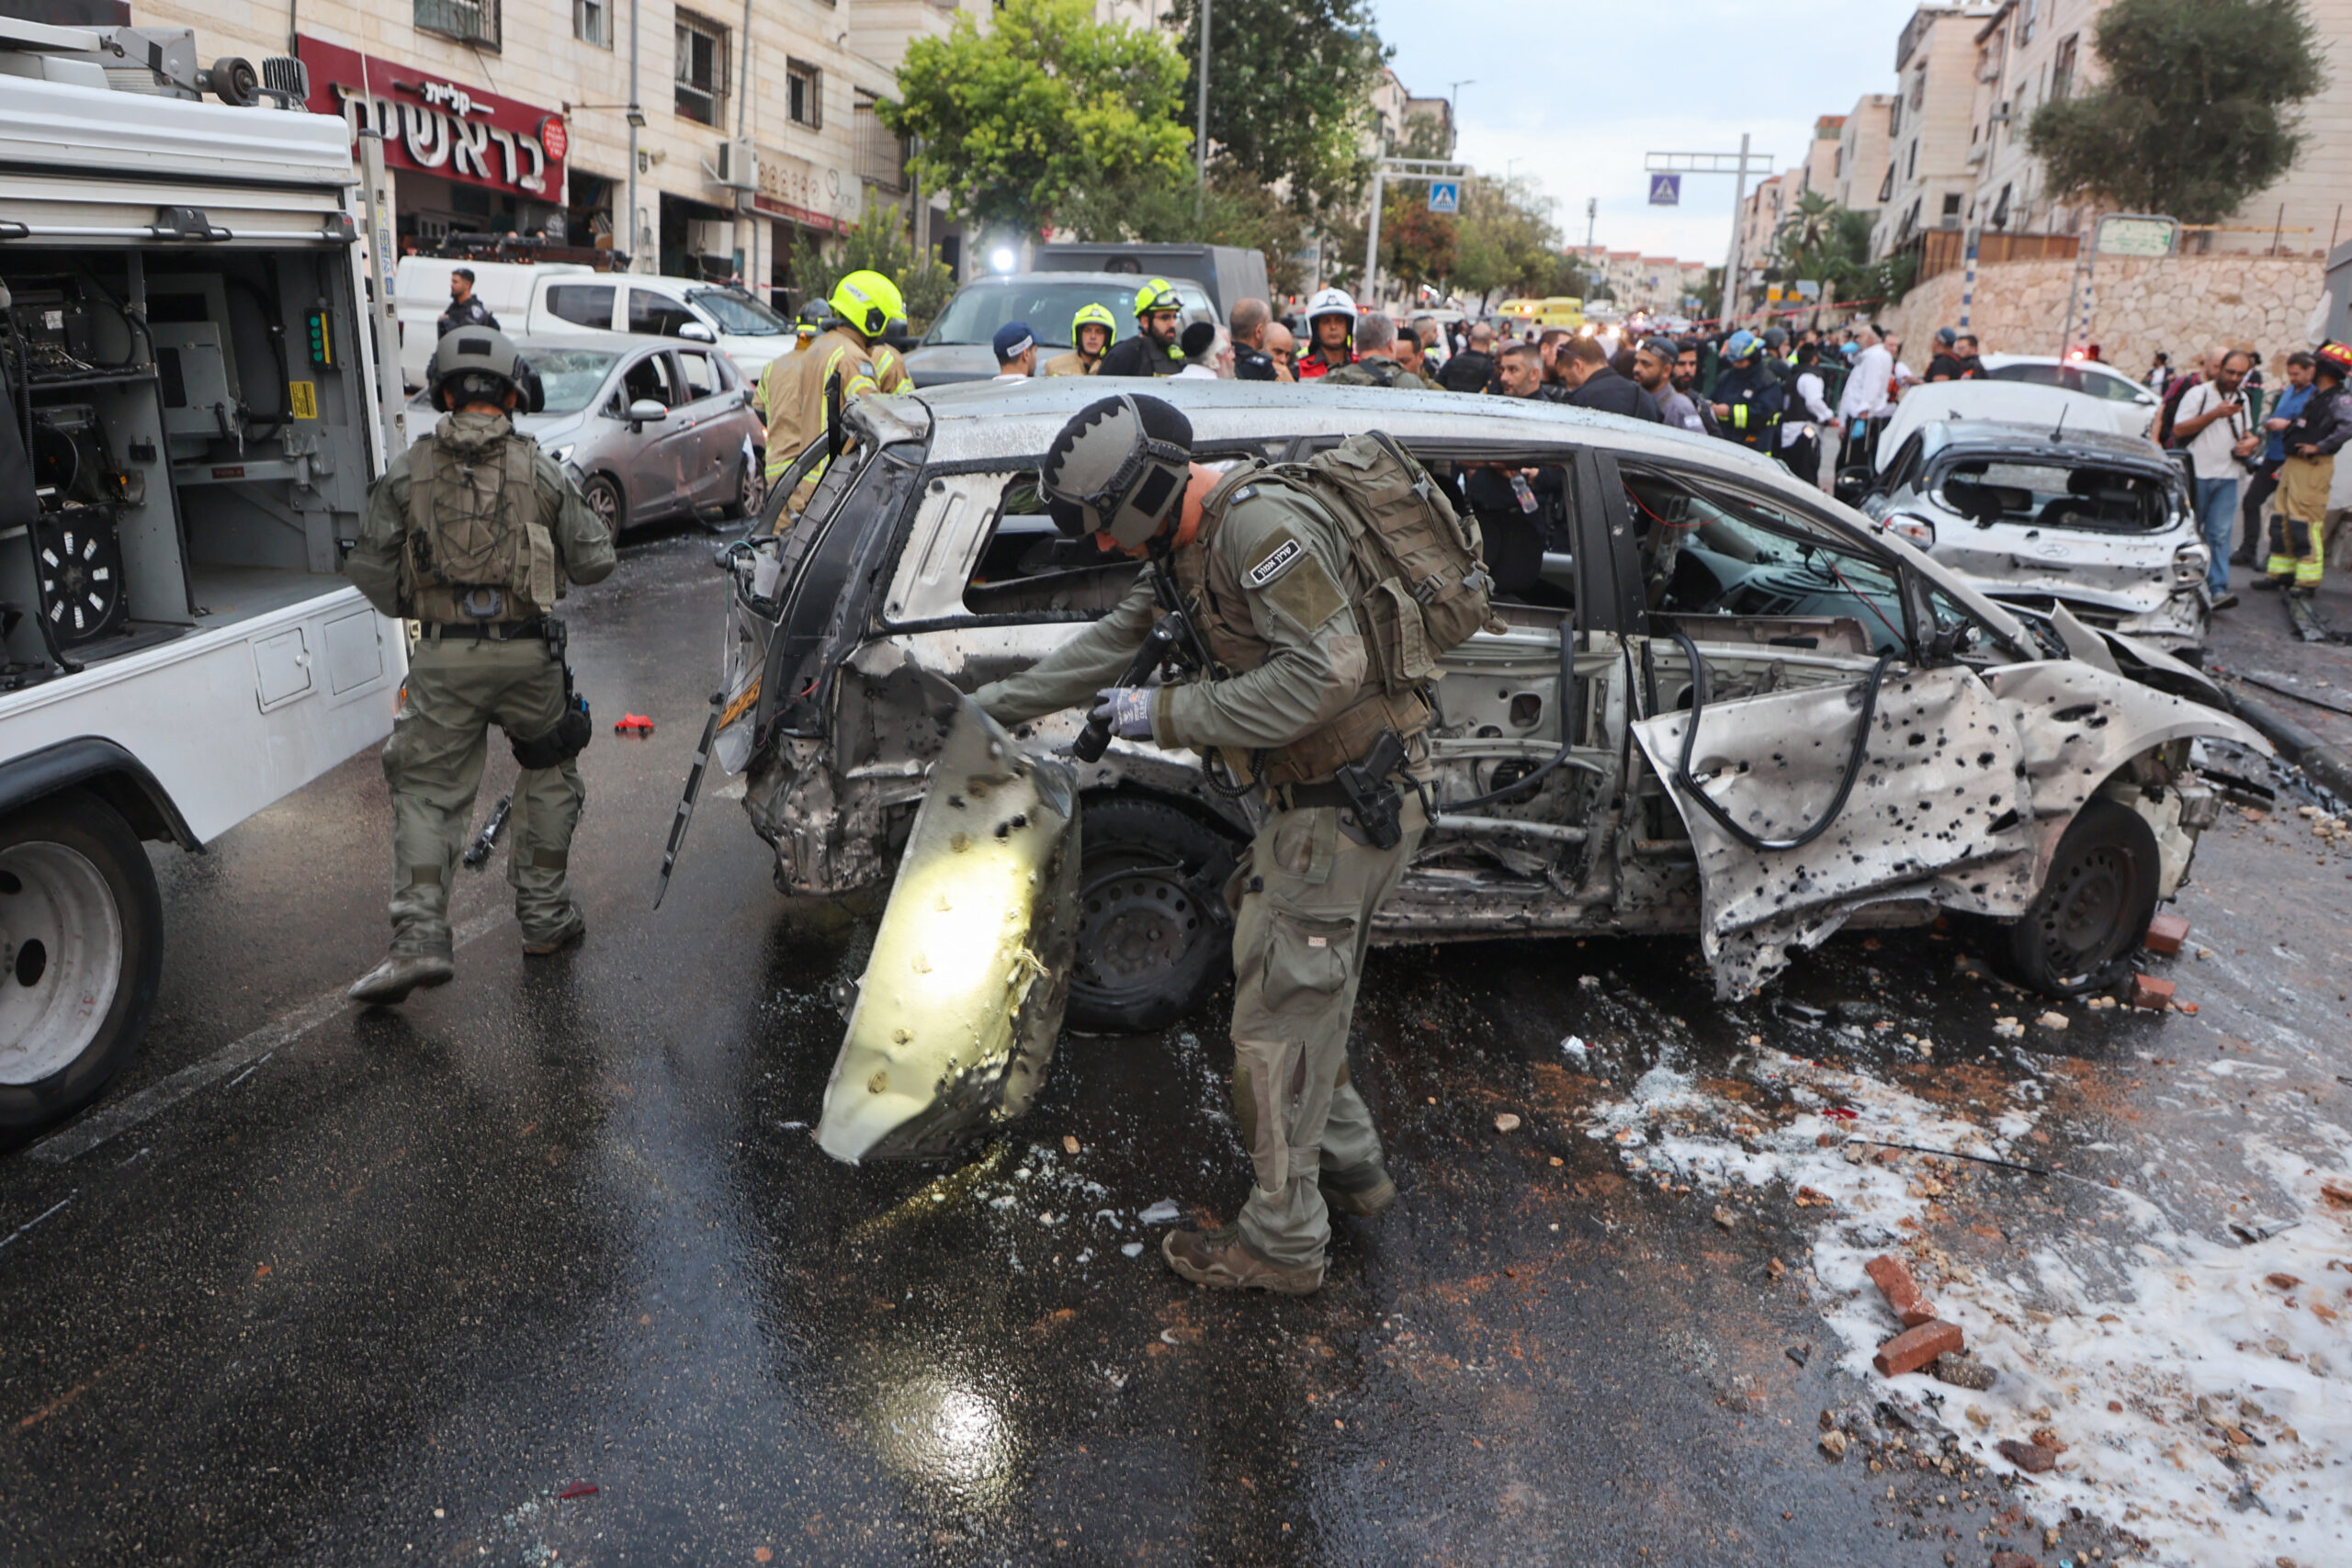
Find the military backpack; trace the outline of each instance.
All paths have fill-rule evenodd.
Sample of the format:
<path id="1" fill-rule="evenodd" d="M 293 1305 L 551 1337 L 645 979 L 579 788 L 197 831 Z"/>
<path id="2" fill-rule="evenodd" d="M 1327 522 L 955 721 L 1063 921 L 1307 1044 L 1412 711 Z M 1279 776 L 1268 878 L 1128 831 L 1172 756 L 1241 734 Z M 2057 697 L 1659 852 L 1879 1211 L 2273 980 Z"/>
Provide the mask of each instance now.
<path id="1" fill-rule="evenodd" d="M 410 613 L 426 623 L 518 622 L 553 608 L 557 596 L 556 558 L 551 536 L 540 521 L 535 467 L 536 444 L 518 434 L 481 446 L 445 440 L 438 432 L 413 447 L 402 577 Z"/>

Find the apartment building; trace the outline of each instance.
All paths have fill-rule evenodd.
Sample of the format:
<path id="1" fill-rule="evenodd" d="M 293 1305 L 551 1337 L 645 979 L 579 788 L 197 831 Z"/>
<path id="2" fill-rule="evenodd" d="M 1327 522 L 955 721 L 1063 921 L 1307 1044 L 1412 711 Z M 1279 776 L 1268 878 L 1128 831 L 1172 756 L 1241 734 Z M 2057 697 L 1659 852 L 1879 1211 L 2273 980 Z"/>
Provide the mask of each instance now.
<path id="1" fill-rule="evenodd" d="M 425 246 L 451 232 L 514 232 L 579 252 L 620 252 L 637 270 L 741 278 L 762 290 L 783 285 L 796 236 L 833 236 L 857 223 L 869 192 L 912 206 L 902 146 L 876 116 L 910 39 L 947 31 L 959 0 L 771 1 L 761 7 L 600 0 L 509 7 L 501 0 L 306 0 L 285 32 L 286 14 L 195 0 L 153 0 L 136 6 L 139 25 L 193 27 L 204 56 L 293 54 L 308 66 L 311 108 L 383 133 L 401 239 Z M 941 217 L 930 234 L 953 262 L 961 238 Z M 978 17 L 989 15 L 988 0 L 960 0 Z"/>
<path id="2" fill-rule="evenodd" d="M 1849 210 L 1877 212 L 1883 205 L 1879 192 L 1886 183 L 1895 99 L 1894 94 L 1867 94 L 1859 98 L 1851 110 L 1840 118 L 1838 147 L 1833 162 L 1830 195 L 1835 204 Z"/>
<path id="3" fill-rule="evenodd" d="M 1841 115 L 1824 115 L 1816 118 L 1813 141 L 1808 144 L 1804 161 L 1795 171 L 1801 175 L 1797 194 L 1817 193 L 1826 200 L 1834 199 L 1845 117 Z"/>
<path id="4" fill-rule="evenodd" d="M 1891 114 L 1889 163 L 1880 188 L 1880 215 L 1871 238 L 1873 256 L 1899 250 L 1925 229 L 1961 229 L 1977 186 L 1977 167 L 1970 163 L 1971 131 L 1977 107 L 1978 52 L 1975 37 L 1999 8 L 1993 4 L 1920 5 L 1899 35 L 1895 59 L 1898 91 Z"/>

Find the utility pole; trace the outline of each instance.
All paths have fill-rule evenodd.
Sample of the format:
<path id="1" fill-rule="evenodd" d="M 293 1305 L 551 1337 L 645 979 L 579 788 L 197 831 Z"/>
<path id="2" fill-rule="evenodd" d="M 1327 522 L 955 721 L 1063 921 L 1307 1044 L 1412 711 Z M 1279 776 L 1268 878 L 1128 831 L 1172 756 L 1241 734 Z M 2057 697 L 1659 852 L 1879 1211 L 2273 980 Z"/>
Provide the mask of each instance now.
<path id="1" fill-rule="evenodd" d="M 1750 136 L 1744 133 L 1738 153 L 1687 152 L 1650 152 L 1645 160 L 1645 171 L 1654 174 L 1735 174 L 1736 180 L 1730 249 L 1722 299 L 1722 312 L 1726 322 L 1736 314 L 1742 253 L 1742 212 L 1749 172 L 1769 173 L 1775 162 L 1770 153 L 1757 154 L 1750 152 Z"/>
<path id="2" fill-rule="evenodd" d="M 1198 73 L 1199 77 L 1196 130 L 1196 152 L 1198 163 L 1198 186 L 1196 191 L 1196 223 L 1203 220 L 1204 212 L 1208 148 L 1208 111 L 1211 10 L 1212 0 L 1200 0 L 1200 18 L 1201 29 Z"/>
<path id="3" fill-rule="evenodd" d="M 1451 161 L 1385 158 L 1375 161 L 1372 188 L 1366 257 L 1362 293 L 1365 299 L 1377 305 L 1377 265 L 1385 181 L 1391 178 L 1413 184 L 1444 179 L 1461 180 L 1464 175 L 1464 166 Z"/>
<path id="4" fill-rule="evenodd" d="M 1449 96 L 1449 140 L 1447 151 L 1448 157 L 1453 156 L 1458 147 L 1458 138 L 1460 126 L 1459 105 L 1459 95 L 1462 87 L 1476 84 L 1476 79 L 1464 79 L 1451 84 Z"/>
<path id="5" fill-rule="evenodd" d="M 1597 198 L 1588 198 L 1588 241 L 1586 248 L 1588 262 L 1593 248 L 1597 218 Z"/>
<path id="6" fill-rule="evenodd" d="M 631 0 L 631 27 L 628 104 L 626 116 L 628 128 L 628 169 L 626 197 L 628 209 L 624 221 L 629 271 L 643 271 L 638 214 L 639 134 L 646 122 L 639 97 L 641 33 L 639 23 L 640 0 Z"/>

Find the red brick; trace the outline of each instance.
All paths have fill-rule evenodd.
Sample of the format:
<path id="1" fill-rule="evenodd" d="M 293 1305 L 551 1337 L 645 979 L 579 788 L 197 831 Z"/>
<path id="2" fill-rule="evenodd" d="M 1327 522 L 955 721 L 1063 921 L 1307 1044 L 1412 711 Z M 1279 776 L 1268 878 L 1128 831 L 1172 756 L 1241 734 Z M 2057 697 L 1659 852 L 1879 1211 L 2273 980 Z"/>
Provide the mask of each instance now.
<path id="1" fill-rule="evenodd" d="M 1939 1320 L 1931 1320 L 1908 1329 L 1882 1345 L 1873 1359 L 1873 1365 L 1882 1376 L 1899 1376 L 1923 1368 L 1942 1354 L 1964 1349 L 1964 1335 L 1958 1325 Z"/>
<path id="2" fill-rule="evenodd" d="M 2170 1010 L 2176 987 L 2173 982 L 2143 975 L 2134 975 L 2129 1005 L 2136 1009 L 2162 1011 Z"/>
<path id="3" fill-rule="evenodd" d="M 2186 917 L 2170 913 L 2161 913 L 2153 918 L 2143 944 L 2151 953 L 2165 955 L 2174 955 L 2179 953 L 2190 931 L 2190 923 Z"/>
<path id="4" fill-rule="evenodd" d="M 1878 1287 L 1890 1307 L 1906 1327 L 1915 1327 L 1936 1318 L 1935 1307 L 1925 1299 L 1905 1264 L 1894 1257 L 1883 1255 L 1866 1265 L 1866 1273 Z"/>
<path id="5" fill-rule="evenodd" d="M 2040 1444 L 2003 1438 L 1996 1446 L 1999 1454 L 2021 1470 L 2033 1473 L 2046 1473 L 2055 1465 L 2057 1456 L 2052 1450 Z"/>
<path id="6" fill-rule="evenodd" d="M 2038 1560 L 2019 1551 L 2004 1549 L 1995 1552 L 1991 1562 L 1991 1568 L 2041 1568 Z"/>

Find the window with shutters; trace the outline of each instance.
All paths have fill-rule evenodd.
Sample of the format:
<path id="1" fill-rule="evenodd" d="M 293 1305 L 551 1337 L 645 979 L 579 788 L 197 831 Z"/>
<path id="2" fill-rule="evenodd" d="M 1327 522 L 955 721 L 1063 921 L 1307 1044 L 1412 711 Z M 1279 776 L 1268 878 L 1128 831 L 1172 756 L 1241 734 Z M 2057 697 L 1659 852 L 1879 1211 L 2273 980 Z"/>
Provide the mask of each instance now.
<path id="1" fill-rule="evenodd" d="M 719 25 L 680 10 L 674 28 L 675 63 L 674 102 L 676 114 L 706 125 L 723 126 L 727 81 L 728 30 Z"/>
<path id="2" fill-rule="evenodd" d="M 2073 79 L 2076 70 L 2079 34 L 2062 39 L 2055 47 L 2048 98 L 2052 102 L 2063 101 L 2070 96 Z"/>
<path id="3" fill-rule="evenodd" d="M 601 48 L 611 49 L 613 41 L 609 0 L 573 0 L 573 20 L 575 38 Z"/>
<path id="4" fill-rule="evenodd" d="M 788 60 L 786 63 L 785 92 L 786 114 L 790 123 L 812 130 L 822 129 L 822 73 L 818 67 L 797 60 Z"/>

